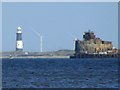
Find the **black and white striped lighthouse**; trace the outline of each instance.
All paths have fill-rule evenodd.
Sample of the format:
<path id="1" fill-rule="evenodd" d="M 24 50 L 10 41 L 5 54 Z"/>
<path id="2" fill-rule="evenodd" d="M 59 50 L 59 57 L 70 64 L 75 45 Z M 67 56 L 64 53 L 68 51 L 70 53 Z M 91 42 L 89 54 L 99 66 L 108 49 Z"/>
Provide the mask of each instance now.
<path id="1" fill-rule="evenodd" d="M 16 51 L 23 51 L 23 45 L 22 36 L 22 32 L 21 27 L 19 27 L 17 28 L 16 39 Z"/>

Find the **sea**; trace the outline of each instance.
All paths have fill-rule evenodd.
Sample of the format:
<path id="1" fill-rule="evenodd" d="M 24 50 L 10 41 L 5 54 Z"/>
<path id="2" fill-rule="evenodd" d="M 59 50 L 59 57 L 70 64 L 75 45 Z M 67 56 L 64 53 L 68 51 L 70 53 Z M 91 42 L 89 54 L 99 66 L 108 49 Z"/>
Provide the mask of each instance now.
<path id="1" fill-rule="evenodd" d="M 120 60 L 113 58 L 100 58 L 96 59 L 90 58 L 84 59 L 86 58 L 74 59 L 40 59 L 36 58 L 36 59 L 25 58 L 23 59 L 2 59 L 2 84 L 3 88 L 118 88 L 118 86 L 119 72 L 118 74 Z"/>

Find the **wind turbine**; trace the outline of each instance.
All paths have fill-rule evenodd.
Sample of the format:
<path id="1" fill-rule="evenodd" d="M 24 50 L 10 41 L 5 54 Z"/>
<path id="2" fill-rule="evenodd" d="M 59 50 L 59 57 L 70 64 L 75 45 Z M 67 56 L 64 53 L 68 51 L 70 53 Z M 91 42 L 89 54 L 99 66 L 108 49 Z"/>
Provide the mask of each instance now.
<path id="1" fill-rule="evenodd" d="M 39 37 L 40 41 L 40 52 L 43 52 L 42 45 L 42 40 L 43 42 L 42 38 L 43 39 L 42 35 L 40 35 L 40 33 L 35 30 L 32 29 L 33 32 Z"/>

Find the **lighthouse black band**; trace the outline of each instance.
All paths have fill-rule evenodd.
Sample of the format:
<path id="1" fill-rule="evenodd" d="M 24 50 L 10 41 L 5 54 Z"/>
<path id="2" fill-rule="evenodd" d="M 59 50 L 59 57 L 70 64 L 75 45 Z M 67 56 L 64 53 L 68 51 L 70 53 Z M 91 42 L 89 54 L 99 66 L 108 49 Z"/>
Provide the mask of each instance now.
<path id="1" fill-rule="evenodd" d="M 22 34 L 21 33 L 17 33 L 17 35 L 16 39 L 18 40 L 22 40 Z"/>

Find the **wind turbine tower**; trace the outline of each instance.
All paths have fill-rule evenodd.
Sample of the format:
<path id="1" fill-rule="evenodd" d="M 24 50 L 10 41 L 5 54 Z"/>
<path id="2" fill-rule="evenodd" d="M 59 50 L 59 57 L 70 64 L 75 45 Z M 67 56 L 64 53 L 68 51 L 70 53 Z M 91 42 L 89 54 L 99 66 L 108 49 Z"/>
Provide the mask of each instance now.
<path id="1" fill-rule="evenodd" d="M 42 46 L 43 42 L 43 38 L 41 34 L 40 36 L 40 33 L 34 30 L 32 30 L 40 39 L 40 52 L 43 52 L 43 47 Z"/>
<path id="2" fill-rule="evenodd" d="M 40 44 L 41 52 L 43 51 L 42 48 L 42 39 L 43 39 L 41 34 L 40 38 L 41 46 Z"/>

